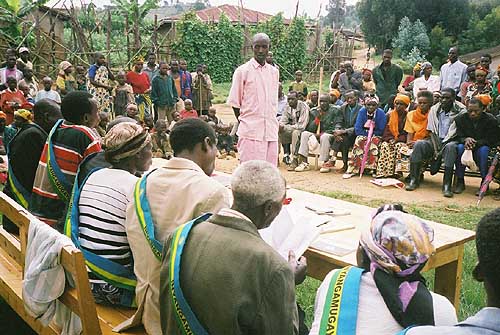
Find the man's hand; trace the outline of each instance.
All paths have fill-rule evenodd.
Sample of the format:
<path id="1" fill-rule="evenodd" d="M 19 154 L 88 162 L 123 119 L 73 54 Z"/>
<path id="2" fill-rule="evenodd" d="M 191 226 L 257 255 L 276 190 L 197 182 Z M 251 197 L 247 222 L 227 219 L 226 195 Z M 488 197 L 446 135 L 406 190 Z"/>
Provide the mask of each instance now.
<path id="1" fill-rule="evenodd" d="M 292 269 L 294 273 L 295 282 L 295 286 L 300 284 L 305 280 L 307 272 L 307 259 L 303 256 L 298 259 L 300 260 L 296 260 L 296 257 L 293 251 L 289 251 L 288 260 L 288 262 Z"/>
<path id="2" fill-rule="evenodd" d="M 471 150 L 475 147 L 476 141 L 476 140 L 470 137 L 469 137 L 467 138 L 466 138 L 464 143 L 465 147 L 465 149 L 470 150 Z"/>

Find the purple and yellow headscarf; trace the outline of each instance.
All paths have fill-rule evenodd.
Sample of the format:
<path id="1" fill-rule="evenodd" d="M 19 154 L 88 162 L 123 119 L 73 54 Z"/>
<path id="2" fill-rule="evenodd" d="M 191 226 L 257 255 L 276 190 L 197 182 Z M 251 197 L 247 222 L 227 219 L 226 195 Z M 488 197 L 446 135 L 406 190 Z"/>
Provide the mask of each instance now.
<path id="1" fill-rule="evenodd" d="M 434 254 L 435 250 L 432 243 L 434 236 L 434 230 L 423 221 L 417 217 L 400 211 L 390 210 L 381 212 L 373 218 L 370 231 L 366 231 L 362 234 L 360 242 L 370 259 L 373 266 L 382 269 L 383 271 L 403 277 L 411 274 L 429 259 Z"/>
<path id="2" fill-rule="evenodd" d="M 434 325 L 433 307 L 432 298 L 425 284 L 424 280 L 420 275 L 420 271 L 428 260 L 436 252 L 432 242 L 434 238 L 434 231 L 427 223 L 417 217 L 398 210 L 381 210 L 372 220 L 370 230 L 364 232 L 361 236 L 360 243 L 370 260 L 370 269 L 378 289 L 392 315 L 401 326 L 406 327 L 417 324 L 422 325 Z"/>

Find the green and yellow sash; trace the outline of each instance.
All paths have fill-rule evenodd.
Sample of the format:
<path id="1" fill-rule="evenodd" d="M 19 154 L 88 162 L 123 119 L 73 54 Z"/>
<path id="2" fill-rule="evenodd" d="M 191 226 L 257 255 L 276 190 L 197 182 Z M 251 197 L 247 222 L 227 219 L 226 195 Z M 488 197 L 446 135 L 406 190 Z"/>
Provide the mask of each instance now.
<path id="1" fill-rule="evenodd" d="M 66 203 L 68 203 L 70 199 L 72 190 L 72 186 L 58 165 L 54 152 L 53 142 L 52 138 L 55 132 L 64 121 L 64 119 L 59 119 L 49 133 L 47 140 L 47 168 L 49 180 L 51 183 L 60 199 Z"/>
<path id="2" fill-rule="evenodd" d="M 134 202 L 135 208 L 139 223 L 147 241 L 153 253 L 158 260 L 161 261 L 162 254 L 163 248 L 162 244 L 157 240 L 155 236 L 154 223 L 146 193 L 147 177 L 156 170 L 156 169 L 149 172 L 137 181 L 134 191 Z"/>
<path id="3" fill-rule="evenodd" d="M 191 229 L 198 223 L 206 221 L 212 214 L 207 213 L 178 227 L 173 233 L 172 241 L 170 247 L 170 253 L 168 277 L 169 286 L 171 294 L 171 303 L 175 311 L 175 315 L 178 322 L 179 327 L 184 335 L 208 335 L 208 333 L 201 324 L 187 302 L 183 294 L 180 284 L 180 273 L 182 252 Z"/>
<path id="4" fill-rule="evenodd" d="M 356 335 L 357 312 L 359 301 L 359 292 L 361 276 L 364 270 L 356 267 L 348 266 L 336 272 L 331 279 L 320 324 L 320 335 Z"/>

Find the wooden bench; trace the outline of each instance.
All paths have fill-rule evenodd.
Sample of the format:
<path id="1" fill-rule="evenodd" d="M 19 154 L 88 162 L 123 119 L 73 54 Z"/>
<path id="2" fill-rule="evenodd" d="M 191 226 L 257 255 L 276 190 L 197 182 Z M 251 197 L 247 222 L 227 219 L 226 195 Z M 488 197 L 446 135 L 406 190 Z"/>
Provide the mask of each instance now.
<path id="1" fill-rule="evenodd" d="M 28 314 L 25 310 L 22 294 L 22 286 L 29 225 L 34 218 L 31 214 L 2 192 L 0 192 L 0 213 L 9 218 L 13 223 L 19 227 L 19 237 L 10 234 L 0 227 L 0 295 L 23 320 L 35 331 L 39 334 L 59 334 L 60 330 L 53 324 L 45 327 L 37 320 Z M 67 287 L 59 300 L 80 317 L 82 322 L 83 334 L 89 335 L 110 334 L 116 334 L 112 329 L 133 315 L 136 310 L 124 308 L 96 305 L 91 291 L 86 267 L 83 255 L 76 247 L 63 247 L 60 261 L 65 270 L 73 276 L 75 284 L 74 288 Z M 121 334 L 147 334 L 142 327 L 136 327 L 130 331 L 125 332 Z"/>

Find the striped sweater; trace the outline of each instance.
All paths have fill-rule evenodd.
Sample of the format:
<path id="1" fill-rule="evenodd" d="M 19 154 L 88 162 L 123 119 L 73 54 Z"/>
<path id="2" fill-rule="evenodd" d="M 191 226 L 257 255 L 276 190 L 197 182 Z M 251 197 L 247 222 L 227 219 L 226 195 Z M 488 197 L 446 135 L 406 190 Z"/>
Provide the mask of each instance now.
<path id="1" fill-rule="evenodd" d="M 101 151 L 101 145 L 100 140 L 90 128 L 79 125 L 73 125 L 65 122 L 54 132 L 52 140 L 57 163 L 67 179 L 72 185 L 80 163 L 87 155 Z M 41 220 L 52 226 L 59 222 L 62 224 L 66 211 L 67 203 L 60 199 L 53 187 L 49 179 L 47 167 L 47 156 L 48 144 L 45 143 L 39 162 L 34 181 L 30 207 L 30 211 Z"/>

